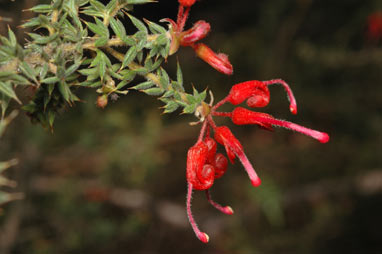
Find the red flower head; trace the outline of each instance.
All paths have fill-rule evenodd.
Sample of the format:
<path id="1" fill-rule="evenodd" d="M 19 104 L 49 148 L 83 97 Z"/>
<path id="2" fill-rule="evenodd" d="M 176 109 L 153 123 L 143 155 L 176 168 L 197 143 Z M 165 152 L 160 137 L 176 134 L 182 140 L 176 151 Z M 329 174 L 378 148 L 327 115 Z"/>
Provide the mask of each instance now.
<path id="1" fill-rule="evenodd" d="M 237 156 L 245 169 L 251 181 L 252 185 L 256 187 L 260 185 L 261 181 L 245 154 L 240 141 L 236 138 L 228 127 L 224 126 L 217 127 L 212 117 L 215 116 L 222 116 L 231 118 L 234 124 L 240 125 L 247 124 L 254 124 L 266 129 L 271 130 L 273 126 L 277 126 L 291 129 L 312 137 L 323 143 L 329 142 L 329 135 L 325 133 L 314 130 L 289 122 L 277 119 L 267 113 L 256 112 L 240 107 L 235 108 L 232 112 L 217 112 L 216 110 L 227 101 L 233 105 L 237 105 L 247 101 L 247 105 L 251 107 L 264 107 L 270 102 L 270 95 L 268 86 L 274 84 L 281 84 L 286 91 L 290 102 L 290 110 L 293 114 L 297 114 L 297 107 L 295 99 L 289 85 L 283 80 L 278 79 L 267 81 L 249 81 L 237 84 L 232 87 L 227 97 L 222 100 L 208 110 L 205 110 L 205 115 L 200 116 L 203 123 L 197 143 L 189 149 L 187 160 L 187 179 L 188 183 L 187 206 L 187 212 L 191 226 L 199 239 L 204 242 L 208 242 L 208 235 L 200 231 L 196 224 L 191 212 L 191 197 L 193 189 L 201 190 L 205 190 L 209 203 L 222 212 L 228 214 L 233 214 L 232 208 L 228 206 L 223 207 L 212 200 L 209 190 L 212 186 L 215 179 L 219 178 L 226 172 L 228 161 L 224 155 L 217 153 L 217 146 L 216 142 L 224 146 L 229 159 L 232 164 Z M 214 139 L 210 137 L 210 129 L 214 130 Z"/>

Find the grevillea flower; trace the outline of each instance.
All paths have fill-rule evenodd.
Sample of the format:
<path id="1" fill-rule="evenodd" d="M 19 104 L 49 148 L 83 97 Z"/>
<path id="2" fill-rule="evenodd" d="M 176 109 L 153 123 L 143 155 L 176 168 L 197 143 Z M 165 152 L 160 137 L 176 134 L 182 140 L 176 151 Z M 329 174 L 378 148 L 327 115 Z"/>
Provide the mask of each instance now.
<path id="1" fill-rule="evenodd" d="M 171 39 L 171 43 L 169 53 L 171 55 L 177 52 L 180 46 L 188 46 L 192 47 L 195 51 L 198 57 L 199 57 L 220 72 L 229 75 L 233 74 L 233 68 L 231 64 L 228 59 L 227 55 L 221 53 L 217 54 L 204 44 L 197 42 L 206 37 L 209 32 L 211 28 L 209 23 L 203 20 L 198 21 L 194 24 L 192 28 L 184 31 L 184 27 L 189 14 L 190 8 L 195 2 L 195 0 L 179 0 L 180 5 L 179 6 L 177 21 L 176 22 L 168 18 L 161 20 L 169 23 L 169 34 L 168 34 Z"/>
<path id="2" fill-rule="evenodd" d="M 314 130 L 286 121 L 277 119 L 270 115 L 265 113 L 251 111 L 242 107 L 237 107 L 231 112 L 218 112 L 217 109 L 222 105 L 228 102 L 235 106 L 246 101 L 248 106 L 253 107 L 264 107 L 270 102 L 270 94 L 268 86 L 274 84 L 281 84 L 286 91 L 290 104 L 290 110 L 293 114 L 297 114 L 297 107 L 295 99 L 289 86 L 285 81 L 278 79 L 274 80 L 262 81 L 253 80 L 234 85 L 226 98 L 217 103 L 215 106 L 205 105 L 210 107 L 209 110 L 204 110 L 198 113 L 203 124 L 200 133 L 199 138 L 195 145 L 189 149 L 187 157 L 187 179 L 188 183 L 187 202 L 187 212 L 190 223 L 197 237 L 203 242 L 208 242 L 209 238 L 207 234 L 200 231 L 191 213 L 191 196 L 193 190 L 205 190 L 208 201 L 217 209 L 226 214 L 233 214 L 232 208 L 228 206 L 223 207 L 212 200 L 210 190 L 215 180 L 223 176 L 227 169 L 228 160 L 222 153 L 216 153 L 217 147 L 216 142 L 223 146 L 231 163 L 234 163 L 237 156 L 247 173 L 253 186 L 258 187 L 261 183 L 261 181 L 252 165 L 245 154 L 243 147 L 240 142 L 233 134 L 229 128 L 225 126 L 218 127 L 213 120 L 212 116 L 221 116 L 231 118 L 234 124 L 240 125 L 247 124 L 254 124 L 269 130 L 274 126 L 282 127 L 291 129 L 314 138 L 323 143 L 329 142 L 329 134 Z M 214 138 L 210 137 L 211 128 L 214 133 Z"/>

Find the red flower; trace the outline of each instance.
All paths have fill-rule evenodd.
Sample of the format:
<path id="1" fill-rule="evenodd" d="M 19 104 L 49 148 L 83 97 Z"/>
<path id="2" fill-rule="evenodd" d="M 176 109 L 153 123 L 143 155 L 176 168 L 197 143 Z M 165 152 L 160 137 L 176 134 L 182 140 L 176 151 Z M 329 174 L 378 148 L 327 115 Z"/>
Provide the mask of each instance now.
<path id="1" fill-rule="evenodd" d="M 216 142 L 224 146 L 229 159 L 233 164 L 235 157 L 239 158 L 249 177 L 253 186 L 258 187 L 261 183 L 261 181 L 245 154 L 240 141 L 236 138 L 228 127 L 224 126 L 217 127 L 212 117 L 215 116 L 222 116 L 231 118 L 234 124 L 240 125 L 247 124 L 253 124 L 258 125 L 263 128 L 271 130 L 273 126 L 283 127 L 294 130 L 314 138 L 323 143 L 329 142 L 329 135 L 325 133 L 310 129 L 287 121 L 276 119 L 272 116 L 266 113 L 256 112 L 240 107 L 235 108 L 232 112 L 217 112 L 216 110 L 222 105 L 228 102 L 234 105 L 238 105 L 247 100 L 247 105 L 254 107 L 264 107 L 270 102 L 270 95 L 268 86 L 272 84 L 281 84 L 286 91 L 290 102 L 290 110 L 293 114 L 297 113 L 296 101 L 290 88 L 286 82 L 279 79 L 267 81 L 249 81 L 237 84 L 232 87 L 227 97 L 222 100 L 208 110 L 204 110 L 201 116 L 203 123 L 197 143 L 189 149 L 187 160 L 187 179 L 188 183 L 187 206 L 187 212 L 190 223 L 195 233 L 200 240 L 206 243 L 209 239 L 207 234 L 200 231 L 196 224 L 191 212 L 191 197 L 193 189 L 200 190 L 205 190 L 208 201 L 217 209 L 226 214 L 233 214 L 232 208 L 228 206 L 224 207 L 214 202 L 211 198 L 210 189 L 216 179 L 221 177 L 225 172 L 227 168 L 228 161 L 226 157 L 220 153 L 216 154 L 217 149 Z M 214 130 L 214 139 L 210 137 L 210 129 Z"/>

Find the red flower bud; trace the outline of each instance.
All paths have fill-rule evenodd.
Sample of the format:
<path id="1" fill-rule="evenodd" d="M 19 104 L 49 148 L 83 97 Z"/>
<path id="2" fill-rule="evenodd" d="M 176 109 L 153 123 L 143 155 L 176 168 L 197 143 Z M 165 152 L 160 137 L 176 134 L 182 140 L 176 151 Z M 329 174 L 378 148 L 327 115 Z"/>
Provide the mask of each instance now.
<path id="1" fill-rule="evenodd" d="M 228 160 L 227 159 L 223 154 L 219 153 L 217 154 L 216 154 L 212 165 L 214 166 L 215 170 L 215 179 L 219 178 L 226 172 L 228 164 Z"/>
<path id="2" fill-rule="evenodd" d="M 208 149 L 207 145 L 203 142 L 199 142 L 189 149 L 187 157 L 187 179 L 192 185 L 194 189 L 200 190 L 204 190 L 209 188 L 213 185 L 214 179 L 214 170 L 212 166 L 206 163 L 208 154 Z"/>
<path id="3" fill-rule="evenodd" d="M 179 4 L 185 7 L 190 7 L 197 1 L 195 0 L 178 0 Z"/>
<path id="4" fill-rule="evenodd" d="M 97 101 L 96 103 L 98 107 L 103 108 L 105 108 L 107 106 L 108 102 L 108 96 L 105 94 L 98 96 Z"/>
<path id="5" fill-rule="evenodd" d="M 231 64 L 228 59 L 227 55 L 221 53 L 217 54 L 210 49 L 209 47 L 202 43 L 199 43 L 193 46 L 193 47 L 195 51 L 198 56 L 199 57 L 210 65 L 218 71 L 225 74 L 230 75 L 233 73 L 233 68 Z"/>
<path id="6" fill-rule="evenodd" d="M 201 20 L 197 22 L 196 22 L 192 28 L 188 30 L 181 33 L 180 36 L 180 44 L 183 46 L 190 46 L 202 39 L 209 33 L 210 29 L 210 24 L 205 21 Z"/>
<path id="7" fill-rule="evenodd" d="M 225 148 L 229 158 L 232 162 L 236 155 L 243 165 L 248 174 L 251 181 L 252 185 L 256 187 L 260 185 L 261 181 L 254 170 L 252 165 L 249 161 L 244 152 L 241 144 L 232 133 L 229 128 L 225 126 L 215 128 L 215 138 L 218 143 L 222 144 Z"/>

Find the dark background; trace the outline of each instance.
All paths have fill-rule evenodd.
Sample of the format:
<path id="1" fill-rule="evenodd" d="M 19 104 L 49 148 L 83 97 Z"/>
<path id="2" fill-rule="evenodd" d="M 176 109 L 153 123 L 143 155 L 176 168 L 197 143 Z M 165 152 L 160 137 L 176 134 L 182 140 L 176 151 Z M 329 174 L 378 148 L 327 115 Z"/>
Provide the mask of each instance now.
<path id="1" fill-rule="evenodd" d="M 233 1 L 201 0 L 193 6 L 187 27 L 201 18 L 208 21 L 213 28 L 204 42 L 216 51 L 228 54 L 235 73 L 228 77 L 215 71 L 195 56 L 191 48 L 183 48 L 164 66 L 174 78 L 177 57 L 181 64 L 186 85 L 191 92 L 191 83 L 199 90 L 209 87 L 217 99 L 223 98 L 233 84 L 251 79 L 266 80 L 280 77 L 290 84 L 296 96 L 299 112 L 296 116 L 289 113 L 288 101 L 281 87 L 271 87 L 271 105 L 259 110 L 331 134 L 330 143 L 322 144 L 305 136 L 281 129 L 270 132 L 251 126 L 234 126 L 227 120 L 217 119 L 218 124 L 229 125 L 240 140 L 263 181 L 261 188 L 253 188 L 241 164 L 230 165 L 226 175 L 215 183 L 211 191 L 216 201 L 231 205 L 236 213 L 232 216 L 221 214 L 209 205 L 202 192 L 194 193 L 192 210 L 200 228 L 211 236 L 207 245 L 198 241 L 187 221 L 185 209 L 186 182 L 185 173 L 187 149 L 196 141 L 199 128 L 187 125 L 196 118 L 178 113 L 161 116 L 160 102 L 155 98 L 133 91 L 102 110 L 94 106 L 97 94 L 91 89 L 78 92 L 84 102 L 67 109 L 57 118 L 53 134 L 37 125 L 32 125 L 23 114 L 11 124 L 0 144 L 0 160 L 18 157 L 20 164 L 10 170 L 9 176 L 20 184 L 17 190 L 25 193 L 25 198 L 6 205 L 0 217 L 0 253 L 30 254 L 55 253 L 129 253 L 140 254 L 165 253 L 381 253 L 382 201 L 382 116 L 382 33 L 378 39 L 368 36 L 368 16 L 377 11 L 382 11 L 381 1 L 339 0 L 239 0 Z M 157 3 L 137 7 L 133 15 L 156 21 L 165 17 L 176 18 L 177 0 L 161 0 Z M 2 1 L 0 16 L 13 18 L 13 29 L 31 13 L 22 11 L 37 1 Z M 2 34 L 6 33 L 7 23 L 1 22 Z M 23 41 L 24 31 L 18 31 L 19 41 Z"/>

